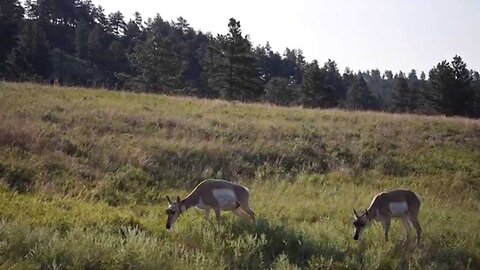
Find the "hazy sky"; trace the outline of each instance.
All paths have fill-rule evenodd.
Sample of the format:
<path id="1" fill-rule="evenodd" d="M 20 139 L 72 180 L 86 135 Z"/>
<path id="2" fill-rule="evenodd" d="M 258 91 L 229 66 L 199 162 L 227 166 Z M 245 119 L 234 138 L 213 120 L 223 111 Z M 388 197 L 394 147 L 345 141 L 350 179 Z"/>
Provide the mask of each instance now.
<path id="1" fill-rule="evenodd" d="M 214 33 L 226 33 L 229 18 L 233 17 L 241 22 L 243 34 L 249 34 L 253 45 L 265 44 L 268 40 L 274 50 L 283 53 L 286 47 L 302 49 L 308 61 L 316 59 L 322 64 L 329 58 L 337 61 L 342 72 L 346 65 L 354 70 L 362 70 L 378 68 L 382 71 L 386 69 L 408 71 L 412 69 L 428 71 L 441 60 L 450 60 L 457 53 L 467 62 L 468 68 L 480 70 L 480 0 L 474 0 L 315 0 L 292 0 L 288 1 L 258 0 L 229 1 L 225 0 L 180 0 L 176 1 L 148 0 L 121 1 L 117 0 L 93 0 L 94 4 L 102 6 L 106 12 L 121 11 L 126 18 L 131 18 L 134 11 L 139 11 L 144 19 L 160 14 L 164 20 L 173 20 L 180 16 L 184 17 L 194 29 Z"/>

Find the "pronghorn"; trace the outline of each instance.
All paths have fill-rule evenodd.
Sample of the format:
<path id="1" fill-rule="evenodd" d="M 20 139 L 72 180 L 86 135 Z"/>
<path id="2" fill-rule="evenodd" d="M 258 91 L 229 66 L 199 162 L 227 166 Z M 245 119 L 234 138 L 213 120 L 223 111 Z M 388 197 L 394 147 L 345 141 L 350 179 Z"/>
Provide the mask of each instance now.
<path id="1" fill-rule="evenodd" d="M 354 240 L 358 240 L 362 232 L 372 220 L 376 220 L 381 222 L 383 226 L 385 235 L 385 241 L 388 241 L 388 235 L 390 226 L 391 218 L 396 217 L 401 218 L 405 233 L 404 244 L 405 244 L 408 238 L 408 231 L 411 222 L 416 231 L 417 237 L 416 243 L 418 246 L 421 235 L 421 228 L 418 219 L 419 210 L 421 205 L 421 200 L 419 196 L 411 190 L 403 189 L 397 189 L 377 194 L 373 199 L 369 207 L 362 215 L 358 215 L 354 208 L 354 220 L 353 224 L 355 228 Z"/>
<path id="2" fill-rule="evenodd" d="M 198 184 L 190 194 L 186 198 L 182 200 L 177 196 L 177 202 L 172 202 L 168 196 L 166 196 L 169 204 L 166 212 L 168 216 L 167 220 L 166 229 L 171 229 L 179 215 L 191 207 L 196 207 L 205 210 L 205 219 L 209 220 L 209 215 L 211 208 L 215 212 L 218 223 L 220 223 L 220 211 L 231 211 L 238 216 L 246 219 L 245 212 L 254 222 L 255 218 L 255 214 L 251 209 L 249 205 L 249 191 L 246 187 L 223 180 L 215 179 L 207 179 Z"/>

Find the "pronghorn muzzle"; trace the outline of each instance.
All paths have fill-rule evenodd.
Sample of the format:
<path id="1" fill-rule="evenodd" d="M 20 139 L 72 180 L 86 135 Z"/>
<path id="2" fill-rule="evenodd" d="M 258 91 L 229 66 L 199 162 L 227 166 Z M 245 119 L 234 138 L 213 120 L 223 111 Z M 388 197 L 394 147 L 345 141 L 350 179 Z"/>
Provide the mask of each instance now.
<path id="1" fill-rule="evenodd" d="M 176 213 L 170 209 L 167 209 L 167 216 L 166 229 L 168 230 L 172 229 L 173 225 L 173 223 L 175 220 Z"/>
<path id="2" fill-rule="evenodd" d="M 170 218 L 170 216 L 168 216 L 166 225 L 166 229 L 169 230 L 171 229 Z"/>

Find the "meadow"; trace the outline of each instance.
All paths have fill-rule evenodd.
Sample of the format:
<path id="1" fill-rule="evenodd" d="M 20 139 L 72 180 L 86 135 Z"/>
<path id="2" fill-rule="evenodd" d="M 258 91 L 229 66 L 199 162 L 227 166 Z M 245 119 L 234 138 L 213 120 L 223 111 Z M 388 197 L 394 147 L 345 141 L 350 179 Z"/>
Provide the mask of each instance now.
<path id="1" fill-rule="evenodd" d="M 169 96 L 90 89 L 53 87 L 34 84 L 0 82 L 0 268 L 5 269 L 480 269 L 480 120 L 335 110 L 315 110 Z M 166 231 L 165 194 L 185 196 L 197 183 L 206 178 L 221 178 L 242 183 L 251 189 L 251 203 L 258 217 L 254 224 L 240 220 L 230 213 L 223 213 L 223 224 L 205 221 L 201 211 L 192 209 L 180 217 L 173 231 Z M 407 246 L 402 245 L 403 232 L 399 220 L 393 223 L 389 242 L 384 242 L 382 227 L 377 223 L 367 230 L 361 243 L 353 240 L 352 209 L 365 210 L 375 193 L 397 187 L 410 188 L 419 193 L 423 201 L 420 217 L 424 236 L 419 247 L 413 248 L 414 231 Z"/>

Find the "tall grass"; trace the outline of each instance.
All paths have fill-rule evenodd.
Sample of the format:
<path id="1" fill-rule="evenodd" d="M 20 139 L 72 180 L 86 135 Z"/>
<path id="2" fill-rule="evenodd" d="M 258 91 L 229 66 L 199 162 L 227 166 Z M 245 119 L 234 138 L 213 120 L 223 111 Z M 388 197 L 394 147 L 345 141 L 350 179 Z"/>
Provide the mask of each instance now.
<path id="1" fill-rule="evenodd" d="M 480 269 L 480 165 L 480 122 L 467 119 L 328 110 L 311 110 L 188 98 L 23 84 L 0 83 L 0 268 L 25 269 L 356 269 Z M 185 195 L 200 180 L 212 177 L 223 178 L 247 184 L 252 192 L 252 204 L 259 218 L 254 224 L 243 222 L 226 212 L 222 226 L 204 220 L 201 212 L 191 209 L 181 216 L 173 233 L 165 231 L 164 194 Z M 424 230 L 423 243 L 416 249 L 401 245 L 402 232 L 400 224 L 394 223 L 390 242 L 385 244 L 381 227 L 376 225 L 368 229 L 361 244 L 353 240 L 351 208 L 365 208 L 377 192 L 396 187 L 412 188 L 423 197 L 420 220 Z"/>

